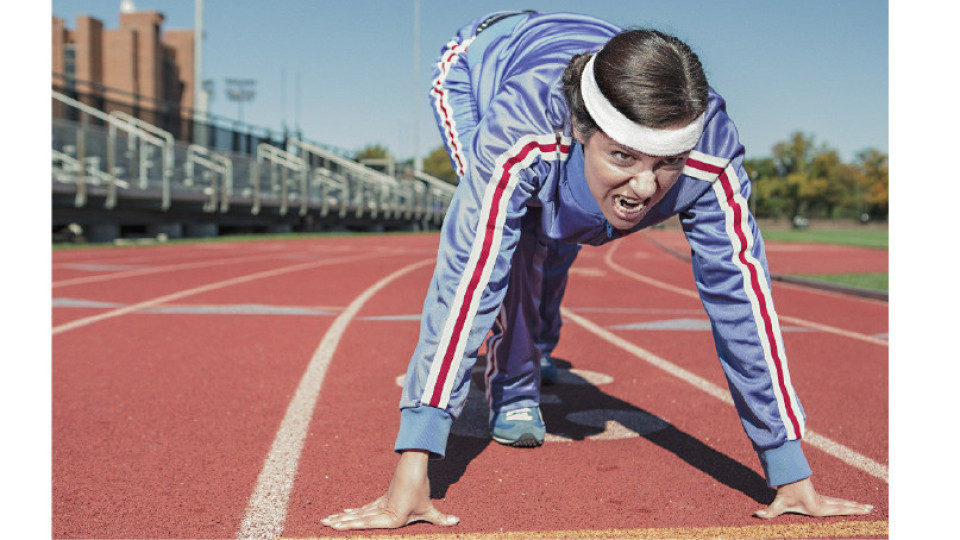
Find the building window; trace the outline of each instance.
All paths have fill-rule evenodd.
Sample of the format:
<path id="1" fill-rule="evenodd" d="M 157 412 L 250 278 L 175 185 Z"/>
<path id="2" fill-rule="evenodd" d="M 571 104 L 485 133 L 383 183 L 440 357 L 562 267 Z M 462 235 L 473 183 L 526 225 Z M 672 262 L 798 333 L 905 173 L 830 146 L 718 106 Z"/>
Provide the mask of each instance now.
<path id="1" fill-rule="evenodd" d="M 75 80 L 76 74 L 76 63 L 75 59 L 76 53 L 75 48 L 75 44 L 71 43 L 67 43 L 64 47 L 64 71 L 63 75 L 64 85 L 67 94 L 71 95 L 75 94 L 76 88 Z"/>

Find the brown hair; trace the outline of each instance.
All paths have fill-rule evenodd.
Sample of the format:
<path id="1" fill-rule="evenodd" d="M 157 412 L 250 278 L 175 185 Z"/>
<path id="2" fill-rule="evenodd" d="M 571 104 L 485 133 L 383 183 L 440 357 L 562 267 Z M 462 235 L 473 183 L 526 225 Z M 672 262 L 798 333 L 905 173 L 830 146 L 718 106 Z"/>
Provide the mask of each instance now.
<path id="1" fill-rule="evenodd" d="M 674 37 L 655 30 L 640 29 L 625 31 L 613 37 L 597 54 L 594 67 L 595 78 L 602 93 L 613 106 L 632 121 L 648 127 L 661 128 L 690 122 L 706 109 L 708 90 L 707 80 L 698 57 L 685 43 Z M 591 55 L 581 54 L 573 57 L 563 75 L 564 92 L 572 115 L 579 131 L 588 138 L 599 128 L 585 107 L 580 90 L 580 82 L 583 70 Z"/>

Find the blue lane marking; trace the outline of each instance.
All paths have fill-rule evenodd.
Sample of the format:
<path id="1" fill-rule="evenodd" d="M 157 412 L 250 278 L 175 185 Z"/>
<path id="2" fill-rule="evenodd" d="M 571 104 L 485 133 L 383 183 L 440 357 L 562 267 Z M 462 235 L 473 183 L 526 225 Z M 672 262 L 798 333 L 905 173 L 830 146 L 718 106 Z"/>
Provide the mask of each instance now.
<path id="1" fill-rule="evenodd" d="M 680 319 L 663 320 L 608 326 L 605 328 L 613 330 L 658 330 L 681 331 L 711 331 L 711 326 L 709 320 L 705 319 L 682 318 Z M 801 332 L 814 331 L 811 329 L 793 326 L 781 326 L 781 332 Z"/>
<path id="2" fill-rule="evenodd" d="M 328 309 L 290 306 L 274 306 L 259 304 L 235 304 L 231 305 L 158 306 L 142 310 L 141 313 L 162 314 L 233 315 L 288 315 L 311 316 L 334 316 L 340 312 L 336 309 Z M 709 319 L 689 318 L 679 318 L 606 326 L 611 330 L 680 331 L 711 331 Z M 90 308 L 113 309 L 123 307 L 127 304 L 68 298 L 54 298 L 51 306 L 55 308 Z M 403 322 L 418 322 L 422 316 L 418 314 L 400 314 L 394 315 L 357 317 L 357 320 L 370 321 Z M 816 330 L 797 326 L 781 326 L 782 332 L 808 332 Z M 585 308 L 576 311 L 586 311 Z"/>

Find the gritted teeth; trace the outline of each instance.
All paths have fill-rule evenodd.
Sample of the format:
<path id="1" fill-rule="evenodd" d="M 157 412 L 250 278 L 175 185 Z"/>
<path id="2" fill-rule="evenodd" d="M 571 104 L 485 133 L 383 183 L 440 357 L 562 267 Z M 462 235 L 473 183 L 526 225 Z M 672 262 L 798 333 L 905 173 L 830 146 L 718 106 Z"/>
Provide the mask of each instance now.
<path id="1" fill-rule="evenodd" d="M 621 209 L 628 211 L 634 211 L 642 209 L 645 206 L 646 200 L 642 201 L 637 199 L 630 198 L 622 195 L 614 195 L 614 201 Z"/>

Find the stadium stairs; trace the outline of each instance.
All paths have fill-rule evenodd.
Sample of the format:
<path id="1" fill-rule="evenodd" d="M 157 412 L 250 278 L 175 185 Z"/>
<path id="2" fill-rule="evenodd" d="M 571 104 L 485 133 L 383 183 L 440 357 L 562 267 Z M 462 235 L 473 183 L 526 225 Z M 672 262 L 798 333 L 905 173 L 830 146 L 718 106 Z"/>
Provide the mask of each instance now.
<path id="1" fill-rule="evenodd" d="M 315 232 L 333 230 L 387 231 L 439 229 L 454 189 L 452 185 L 420 172 L 388 173 L 359 163 L 323 146 L 289 137 L 281 147 L 261 140 L 243 152 L 229 152 L 178 139 L 172 133 L 117 109 L 108 113 L 53 90 L 54 110 L 62 113 L 52 117 L 52 214 L 54 241 L 111 242 L 124 239 L 203 237 L 242 233 Z"/>

